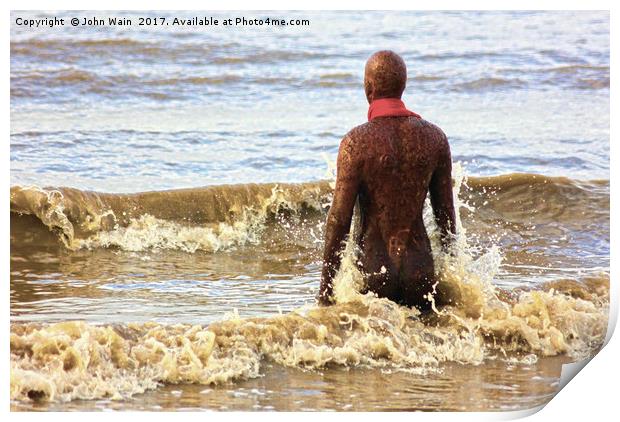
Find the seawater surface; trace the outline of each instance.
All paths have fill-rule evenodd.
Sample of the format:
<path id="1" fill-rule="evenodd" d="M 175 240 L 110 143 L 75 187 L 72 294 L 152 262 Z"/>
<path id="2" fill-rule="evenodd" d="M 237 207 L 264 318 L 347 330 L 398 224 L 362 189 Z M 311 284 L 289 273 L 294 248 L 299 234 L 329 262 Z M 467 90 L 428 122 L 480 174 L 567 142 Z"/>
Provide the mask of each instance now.
<path id="1" fill-rule="evenodd" d="M 107 12 L 12 12 L 11 37 L 11 405 L 13 410 L 165 409 L 274 410 L 515 410 L 544 404 L 556 393 L 561 364 L 589 356 L 601 346 L 607 323 L 609 272 L 609 14 L 601 12 L 208 12 L 220 18 L 247 15 L 310 19 L 310 27 L 196 28 L 161 27 L 103 28 L 61 27 L 30 30 L 14 25 L 16 16 L 195 16 L 194 12 Z M 402 55 L 410 69 L 405 104 L 446 131 L 452 147 L 459 226 L 456 256 L 445 256 L 435 247 L 438 292 L 452 303 L 427 315 L 357 292 L 364 279 L 354 267 L 355 251 L 350 244 L 335 288 L 339 304 L 325 309 L 314 306 L 320 275 L 324 222 L 333 187 L 333 164 L 341 137 L 352 127 L 364 122 L 367 107 L 362 86 L 364 61 L 373 51 L 390 48 Z M 427 208 L 424 219 L 436 247 L 433 217 Z"/>

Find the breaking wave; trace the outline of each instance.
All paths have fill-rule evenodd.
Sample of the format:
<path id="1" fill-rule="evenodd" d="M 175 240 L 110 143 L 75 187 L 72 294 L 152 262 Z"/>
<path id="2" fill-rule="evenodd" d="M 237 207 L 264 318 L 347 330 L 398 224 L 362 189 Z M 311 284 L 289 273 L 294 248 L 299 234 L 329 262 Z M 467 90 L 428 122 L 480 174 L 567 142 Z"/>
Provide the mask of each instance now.
<path id="1" fill-rule="evenodd" d="M 192 189 L 117 195 L 88 192 L 70 188 L 46 189 L 35 187 L 12 187 L 11 192 L 11 211 L 16 233 L 13 237 L 15 242 L 20 242 L 20 232 L 45 227 L 56 235 L 68 249 L 104 247 L 118 247 L 128 250 L 140 250 L 152 248 L 170 248 L 193 252 L 198 249 L 211 252 L 247 243 L 256 243 L 266 227 L 266 219 L 278 213 L 300 213 L 314 210 L 319 211 L 329 204 L 331 189 L 328 182 L 301 184 L 254 184 L 219 186 Z M 35 221 L 18 219 L 21 214 L 35 217 Z"/>
<path id="2" fill-rule="evenodd" d="M 234 310 L 224 319 L 206 326 L 185 324 L 163 325 L 155 323 L 137 324 L 95 325 L 73 320 L 56 324 L 20 323 L 11 324 L 11 399 L 21 400 L 125 399 L 163 384 L 178 383 L 216 384 L 260 376 L 264 362 L 311 370 L 327 366 L 370 367 L 388 371 L 407 371 L 421 374 L 440 371 L 444 361 L 478 365 L 489 359 L 503 359 L 513 363 L 533 364 L 539 357 L 565 354 L 579 360 L 596 352 L 602 345 L 606 333 L 609 302 L 609 275 L 590 276 L 587 280 L 560 280 L 539 289 L 500 290 L 492 283 L 502 261 L 498 247 L 492 247 L 480 253 L 469 243 L 459 219 L 454 254 L 442 254 L 429 209 L 424 216 L 430 235 L 438 280 L 429 301 L 448 304 L 426 314 L 359 292 L 365 280 L 355 265 L 354 244 L 348 243 L 334 289 L 336 304 L 327 308 L 308 305 L 277 317 L 243 318 Z M 331 189 L 328 182 L 297 185 L 248 185 L 126 195 L 105 195 L 66 189 L 52 190 L 13 188 L 11 206 L 14 213 L 29 211 L 51 227 L 58 227 L 67 245 L 128 246 L 112 239 L 113 233 L 130 237 L 129 230 L 140 231 L 139 224 L 149 225 L 148 218 L 157 219 L 161 233 L 184 221 L 193 224 L 223 224 L 235 231 L 235 221 L 263 221 L 267 214 L 284 210 L 296 212 L 305 207 L 315 213 L 325 207 Z M 557 195 L 585 195 L 583 186 L 569 180 L 527 174 L 468 180 L 474 194 L 492 189 L 511 190 L 514 199 L 524 184 Z M 105 216 L 118 215 L 124 219 L 112 217 L 108 231 L 104 230 Z M 464 185 L 458 177 L 454 187 L 457 194 Z M 456 194 L 458 208 L 469 207 Z M 75 224 L 87 237 L 76 236 Z M 180 231 L 167 238 L 179 238 Z M 159 210 L 158 216 L 144 217 Z"/>
<path id="3" fill-rule="evenodd" d="M 254 184 L 214 186 L 201 188 L 128 194 L 112 194 L 91 192 L 70 188 L 48 188 L 16 186 L 11 188 L 11 211 L 12 243 L 26 242 L 30 237 L 24 234 L 34 231 L 52 233 L 69 249 L 112 247 L 134 251 L 156 248 L 214 252 L 250 243 L 260 243 L 261 234 L 270 229 L 269 221 L 281 214 L 293 215 L 299 219 L 310 219 L 320 226 L 331 201 L 332 187 L 328 181 L 294 184 Z M 561 222 L 568 224 L 609 218 L 609 183 L 605 181 L 582 182 L 560 177 L 550 177 L 533 174 L 510 174 L 493 177 L 468 177 L 461 195 L 475 211 L 475 217 L 490 222 L 499 220 L 512 223 Z M 468 207 L 463 207 L 463 212 L 468 212 Z"/>
<path id="4" fill-rule="evenodd" d="M 332 365 L 355 367 L 370 367 L 421 373 L 440 370 L 439 364 L 449 361 L 477 365 L 486 359 L 499 358 L 521 363 L 534 363 L 539 357 L 567 353 L 576 357 L 591 353 L 602 345 L 607 323 L 607 307 L 604 297 L 588 301 L 553 291 L 534 291 L 523 293 L 513 305 L 499 300 L 487 301 L 478 279 L 459 280 L 476 300 L 459 306 L 442 308 L 438 313 L 422 319 L 416 311 L 399 306 L 385 299 L 362 297 L 326 308 L 308 307 L 278 317 L 242 319 L 233 313 L 229 319 L 206 326 L 181 324 L 169 326 L 154 323 L 107 326 L 90 325 L 83 322 L 65 322 L 52 325 L 12 324 L 10 337 L 11 357 L 11 399 L 42 399 L 63 401 L 101 398 L 124 399 L 166 383 L 218 384 L 229 381 L 260 376 L 261 364 L 267 360 L 286 366 L 311 369 Z"/>

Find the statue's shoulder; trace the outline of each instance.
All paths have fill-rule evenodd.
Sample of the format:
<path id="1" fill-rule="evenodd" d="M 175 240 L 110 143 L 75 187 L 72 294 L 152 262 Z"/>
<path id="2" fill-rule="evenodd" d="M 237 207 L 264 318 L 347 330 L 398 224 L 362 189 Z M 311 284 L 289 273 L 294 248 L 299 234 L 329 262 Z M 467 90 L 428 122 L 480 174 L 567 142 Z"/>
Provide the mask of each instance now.
<path id="1" fill-rule="evenodd" d="M 349 141 L 358 145 L 363 144 L 368 138 L 372 137 L 372 133 L 375 128 L 369 123 L 371 122 L 367 122 L 353 128 L 344 136 L 343 140 L 348 139 Z"/>

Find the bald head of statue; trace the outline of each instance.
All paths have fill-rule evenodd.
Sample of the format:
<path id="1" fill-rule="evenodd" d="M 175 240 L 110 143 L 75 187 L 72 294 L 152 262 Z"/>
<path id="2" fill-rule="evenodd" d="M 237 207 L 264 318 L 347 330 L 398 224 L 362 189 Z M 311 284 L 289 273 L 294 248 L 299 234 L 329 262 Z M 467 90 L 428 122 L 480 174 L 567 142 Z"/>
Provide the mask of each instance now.
<path id="1" fill-rule="evenodd" d="M 404 60 L 397 54 L 389 50 L 375 52 L 368 60 L 365 67 L 364 88 L 369 103 L 375 100 L 385 98 L 396 98 L 400 99 L 406 86 L 407 74 L 407 70 Z"/>

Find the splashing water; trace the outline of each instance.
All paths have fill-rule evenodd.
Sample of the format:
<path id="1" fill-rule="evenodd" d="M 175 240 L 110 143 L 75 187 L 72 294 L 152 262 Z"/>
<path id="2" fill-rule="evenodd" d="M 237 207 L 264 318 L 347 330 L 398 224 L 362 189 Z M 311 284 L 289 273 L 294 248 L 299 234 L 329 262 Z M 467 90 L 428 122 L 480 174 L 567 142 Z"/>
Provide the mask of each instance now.
<path id="1" fill-rule="evenodd" d="M 440 296 L 446 305 L 425 316 L 387 300 L 359 293 L 364 279 L 355 264 L 355 246 L 348 242 L 334 288 L 336 304 L 330 307 L 305 306 L 287 314 L 268 318 L 242 318 L 234 313 L 224 320 L 206 326 L 182 324 L 164 325 L 154 323 L 99 326 L 76 321 L 51 325 L 28 323 L 11 325 L 11 399 L 40 398 L 63 401 L 106 397 L 124 399 L 166 383 L 188 383 L 213 384 L 260 376 L 262 362 L 269 361 L 285 366 L 312 369 L 333 365 L 374 368 L 422 373 L 441 371 L 441 363 L 450 362 L 479 365 L 487 358 L 532 363 L 539 357 L 565 353 L 576 359 L 589 355 L 601 346 L 606 330 L 608 307 L 608 277 L 603 275 L 588 286 L 571 287 L 570 293 L 559 289 L 523 291 L 507 296 L 492 284 L 501 262 L 499 247 L 486 250 L 470 246 L 459 217 L 453 254 L 442 254 L 430 209 L 427 205 L 424 216 L 432 242 L 438 280 L 432 300 Z M 154 247 L 176 247 L 190 251 L 205 247 L 214 251 L 245 242 L 258 242 L 267 211 L 284 206 L 295 213 L 301 202 L 291 202 L 276 188 L 257 211 L 243 213 L 239 221 L 217 231 L 196 232 L 149 216 L 142 216 L 125 227 L 97 233 L 95 239 L 99 246 L 115 245 L 132 250 Z M 455 202 L 457 209 L 471 206 L 461 201 L 459 194 L 465 183 L 462 168 L 455 164 Z M 320 210 L 324 202 L 317 200 L 313 205 Z"/>

